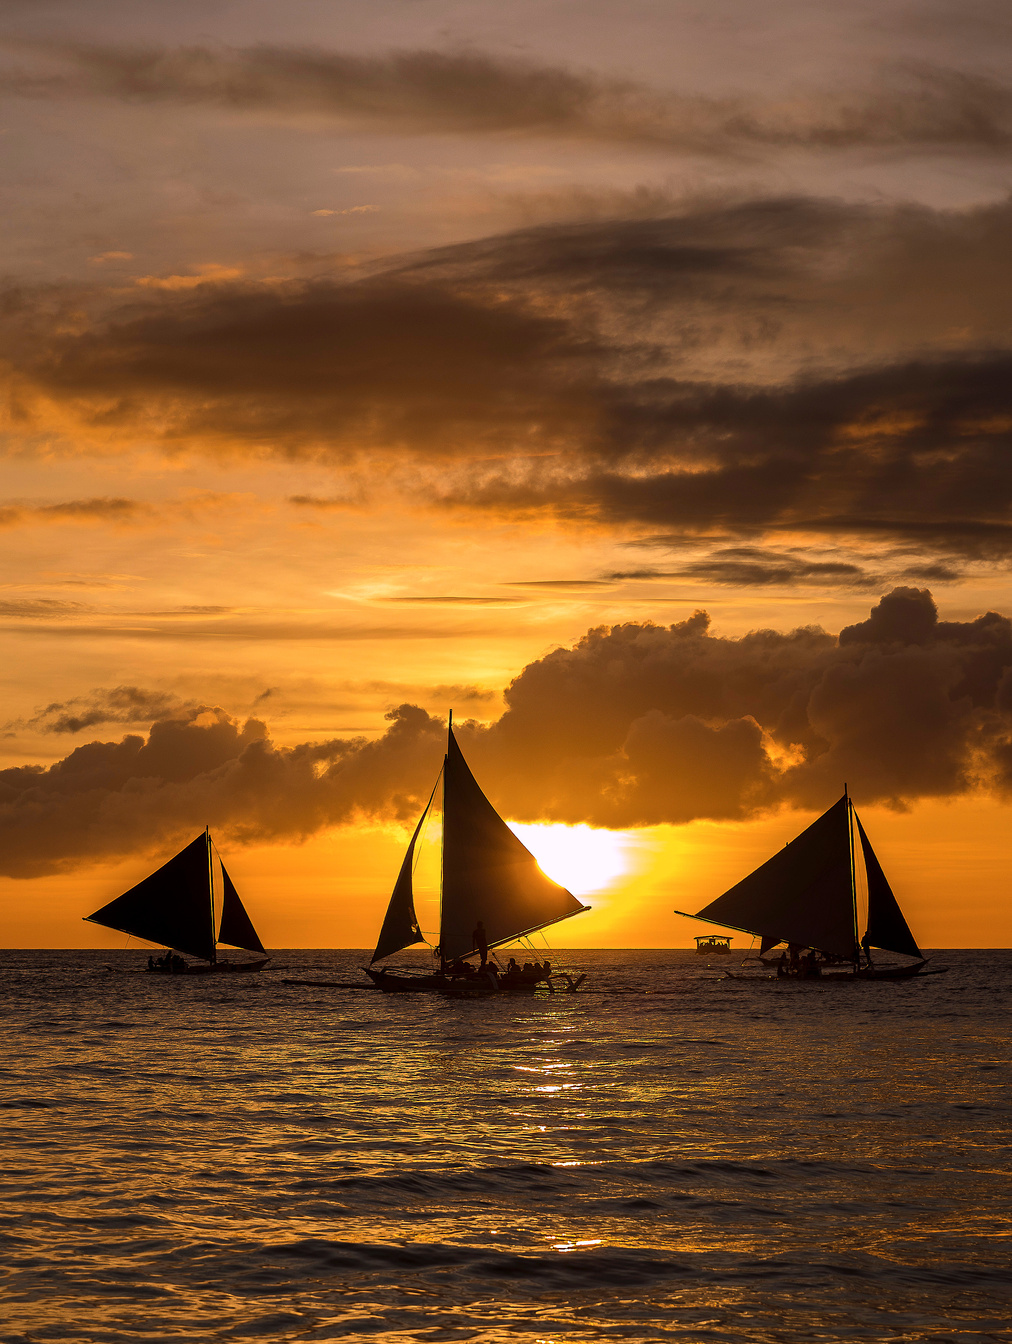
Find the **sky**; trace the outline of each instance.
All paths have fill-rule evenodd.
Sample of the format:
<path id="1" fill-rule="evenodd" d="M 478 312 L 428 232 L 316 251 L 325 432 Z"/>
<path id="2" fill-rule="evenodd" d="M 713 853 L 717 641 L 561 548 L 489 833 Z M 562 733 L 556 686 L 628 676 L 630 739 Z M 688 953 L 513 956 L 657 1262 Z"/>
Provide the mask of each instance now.
<path id="1" fill-rule="evenodd" d="M 1 526 L 0 941 L 9 946 L 122 947 L 124 938 L 80 921 L 208 826 L 268 946 L 369 946 L 442 756 L 448 710 L 480 784 L 547 869 L 593 908 L 552 936 L 558 946 L 684 946 L 703 928 L 671 912 L 703 907 L 849 790 L 922 946 L 1009 945 L 1012 775 L 1012 80 L 1012 13 L 996 0 L 945 2 L 490 0 L 0 0 L 0 190 L 6 242 L 0 270 Z"/>

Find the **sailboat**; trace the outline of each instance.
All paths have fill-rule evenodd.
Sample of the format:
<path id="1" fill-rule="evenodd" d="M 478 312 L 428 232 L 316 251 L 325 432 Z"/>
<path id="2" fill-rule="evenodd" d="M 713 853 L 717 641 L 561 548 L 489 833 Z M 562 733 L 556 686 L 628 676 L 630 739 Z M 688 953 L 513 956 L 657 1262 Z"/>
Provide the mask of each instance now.
<path id="1" fill-rule="evenodd" d="M 781 942 L 790 947 L 790 962 L 784 953 L 780 973 L 830 979 L 904 979 L 924 972 L 926 962 L 908 926 L 845 786 L 844 795 L 795 839 L 741 881 L 694 915 L 675 910 L 676 914 L 752 934 L 761 938 L 761 955 Z M 867 884 L 867 914 L 860 937 L 855 829 Z M 871 954 L 872 947 L 918 960 L 898 965 L 875 967 Z M 852 968 L 822 977 L 821 965 L 850 963 Z"/>
<path id="2" fill-rule="evenodd" d="M 535 858 L 505 823 L 479 787 L 454 737 L 451 711 L 444 762 L 405 853 L 367 974 L 386 993 L 425 990 L 454 994 L 488 993 L 510 988 L 533 988 L 538 981 L 560 980 L 569 990 L 581 983 L 567 975 L 553 976 L 550 965 L 540 976 L 485 971 L 487 951 L 531 935 L 590 908 L 542 872 Z M 424 940 L 416 917 L 412 877 L 416 845 L 442 779 L 442 843 L 439 940 L 435 950 L 440 969 L 428 975 L 408 974 L 376 967 L 376 963 Z M 481 957 L 483 973 L 464 963 L 477 952 Z"/>
<path id="3" fill-rule="evenodd" d="M 148 960 L 148 970 L 191 974 L 261 970 L 269 959 L 235 962 L 217 958 L 218 943 L 262 954 L 265 950 L 207 829 L 146 879 L 84 919 L 169 948 L 169 956 Z M 181 951 L 208 964 L 193 967 L 176 954 Z M 215 889 L 220 890 L 220 919 L 216 919 Z"/>

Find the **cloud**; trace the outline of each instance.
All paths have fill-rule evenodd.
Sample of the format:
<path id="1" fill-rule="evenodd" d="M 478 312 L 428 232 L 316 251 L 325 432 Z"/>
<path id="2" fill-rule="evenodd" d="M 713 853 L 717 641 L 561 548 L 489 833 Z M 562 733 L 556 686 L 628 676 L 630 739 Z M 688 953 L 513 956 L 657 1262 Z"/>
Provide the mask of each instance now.
<path id="1" fill-rule="evenodd" d="M 441 752 L 441 725 L 421 710 L 406 705 L 391 715 L 391 727 L 378 742 L 350 739 L 283 748 L 271 742 L 265 725 L 255 718 L 239 723 L 220 710 L 194 706 L 183 715 L 156 720 L 146 738 L 132 734 L 116 743 L 95 742 L 79 747 L 51 768 L 24 767 L 0 771 L 0 833 L 19 841 L 2 861 L 5 873 L 27 877 L 64 870 L 118 853 L 149 851 L 208 823 L 237 843 L 297 839 L 364 814 L 407 820 L 422 789 L 431 789 L 430 773 Z"/>
<path id="2" fill-rule="evenodd" d="M 1012 91 L 1001 81 L 974 72 L 910 63 L 873 69 L 866 81 L 847 90 L 803 87 L 774 99 L 757 95 L 711 97 L 655 88 L 593 72 L 467 50 L 408 50 L 368 56 L 270 45 L 165 47 L 56 43 L 20 46 L 21 64 L 9 67 L 4 80 L 7 91 L 33 97 L 106 97 L 136 105 L 166 103 L 217 108 L 232 115 L 272 115 L 407 134 L 526 135 L 614 141 L 696 153 L 725 154 L 784 147 L 831 149 L 906 147 L 1004 149 L 1012 138 Z"/>
<path id="3" fill-rule="evenodd" d="M 519 597 L 471 596 L 427 595 L 388 596 L 380 600 L 388 602 L 445 605 L 497 605 L 504 604 L 514 606 L 524 599 Z"/>
<path id="4" fill-rule="evenodd" d="M 558 590 L 563 591 L 575 591 L 590 590 L 613 587 L 612 579 L 622 576 L 609 576 L 609 579 L 558 579 L 511 581 L 506 586 L 522 588 Z"/>
<path id="5" fill-rule="evenodd" d="M 59 620 L 79 615 L 91 609 L 85 604 L 66 600 L 38 598 L 36 599 L 17 599 L 0 601 L 0 618 Z"/>
<path id="6" fill-rule="evenodd" d="M 133 283 L 141 288 L 170 291 L 180 291 L 191 290 L 206 285 L 216 285 L 238 279 L 243 273 L 241 268 L 225 266 L 217 263 L 206 263 L 195 268 L 195 273 L 187 275 L 149 276 L 138 277 Z"/>
<path id="7" fill-rule="evenodd" d="M 149 511 L 149 506 L 132 499 L 103 497 L 44 505 L 0 505 L 0 528 L 17 526 L 74 522 L 128 522 Z"/>
<path id="8" fill-rule="evenodd" d="M 715 549 L 708 558 L 678 568 L 666 570 L 648 569 L 615 572 L 608 577 L 613 580 L 644 579 L 678 579 L 687 578 L 740 587 L 811 584 L 862 588 L 876 585 L 879 580 L 865 572 L 861 566 L 848 562 L 805 559 L 796 554 L 780 553 L 756 547 L 725 547 Z M 958 577 L 949 571 L 935 566 L 934 578 Z"/>
<path id="9" fill-rule="evenodd" d="M 317 458 L 343 473 L 333 497 L 292 496 L 304 510 L 349 507 L 380 489 L 399 490 L 417 505 L 574 522 L 633 536 L 708 539 L 726 552 L 690 578 L 772 583 L 770 564 L 739 549 L 759 546 L 782 555 L 788 538 L 863 537 L 909 548 L 900 566 L 867 573 L 816 568 L 822 559 L 776 561 L 783 582 L 863 583 L 937 564 L 958 571 L 961 556 L 999 562 L 1010 553 L 1012 493 L 1012 202 L 960 213 L 863 207 L 794 198 L 686 205 L 677 215 L 542 226 L 400 259 L 355 280 L 232 281 L 144 293 L 128 305 L 94 296 L 92 318 L 68 317 L 69 302 L 11 298 L 5 335 L 14 433 L 51 442 L 71 425 L 75 446 L 161 442 L 165 449 Z"/>
<path id="10" fill-rule="evenodd" d="M 27 721 L 26 726 L 42 732 L 58 734 L 77 733 L 89 728 L 108 723 L 135 724 L 147 724 L 179 707 L 179 699 L 168 693 L 149 690 L 134 686 L 121 686 L 113 688 L 99 688 L 89 694 L 64 702 L 54 702 L 40 710 Z"/>
<path id="11" fill-rule="evenodd" d="M 759 629 L 737 639 L 712 634 L 704 611 L 669 627 L 632 623 L 592 630 L 572 648 L 560 648 L 527 666 L 505 691 L 506 712 L 487 727 L 470 720 L 455 730 L 483 786 L 503 814 L 519 821 L 551 821 L 621 827 L 687 822 L 698 817 L 742 819 L 782 806 L 822 810 L 849 784 L 859 804 L 909 805 L 920 798 L 957 796 L 979 788 L 1012 797 L 1012 620 L 993 611 L 969 621 L 940 621 L 929 591 L 899 587 L 881 599 L 866 619 L 833 636 L 813 626 L 786 632 Z M 59 871 L 109 856 L 168 848 L 208 822 L 235 844 L 295 840 L 360 818 L 412 821 L 427 797 L 444 751 L 444 723 L 420 707 L 405 704 L 390 712 L 388 729 L 376 742 L 354 737 L 282 748 L 260 720 L 237 721 L 218 708 L 182 706 L 155 720 L 148 735 L 83 745 L 50 767 L 28 766 L 0 771 L 0 852 L 4 871 L 17 877 Z M 47 707 L 42 716 L 51 726 L 67 715 L 134 713 L 149 692 L 122 688 Z"/>
<path id="12" fill-rule="evenodd" d="M 483 443 L 506 447 L 532 435 L 541 441 L 571 424 L 580 411 L 565 387 L 590 352 L 591 338 L 562 321 L 512 305 L 488 303 L 440 284 L 381 277 L 355 285 L 322 280 L 285 286 L 204 285 L 136 307 L 80 336 L 53 335 L 37 344 L 34 360 L 18 359 L 33 386 L 19 385 L 30 421 L 32 395 L 63 406 L 78 417 L 84 434 L 133 436 L 139 423 L 169 444 L 243 442 L 266 451 L 320 453 L 348 459 L 359 445 L 453 455 L 479 434 Z"/>
<path id="13" fill-rule="evenodd" d="M 316 209 L 311 212 L 314 216 L 327 217 L 334 216 L 351 215 L 376 212 L 377 206 L 367 204 L 346 208 L 348 209 Z"/>

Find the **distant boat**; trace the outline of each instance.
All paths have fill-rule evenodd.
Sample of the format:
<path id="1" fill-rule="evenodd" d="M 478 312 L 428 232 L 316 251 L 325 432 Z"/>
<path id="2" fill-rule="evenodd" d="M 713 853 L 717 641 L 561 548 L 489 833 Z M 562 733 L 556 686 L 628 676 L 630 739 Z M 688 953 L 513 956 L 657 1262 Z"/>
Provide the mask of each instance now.
<path id="1" fill-rule="evenodd" d="M 219 960 L 217 950 L 219 943 L 253 952 L 266 952 L 207 830 L 146 879 L 84 919 L 168 948 L 169 956 L 148 959 L 148 969 L 157 972 L 194 974 L 261 970 L 270 958 L 238 962 Z M 176 953 L 184 953 L 207 963 L 196 967 L 187 963 Z M 220 890 L 220 920 L 216 909 L 215 892 Z"/>
<path id="2" fill-rule="evenodd" d="M 405 853 L 367 974 L 385 992 L 433 991 L 456 996 L 469 996 L 509 990 L 533 990 L 537 984 L 557 980 L 566 989 L 574 989 L 580 980 L 541 969 L 484 972 L 465 964 L 468 958 L 500 946 L 528 936 L 590 908 L 544 874 L 535 859 L 495 810 L 474 779 L 453 734 L 451 713 L 444 763 Z M 416 844 L 440 784 L 442 779 L 442 848 L 439 943 L 434 950 L 440 967 L 431 974 L 411 974 L 375 967 L 376 963 L 424 940 L 415 912 L 412 875 Z"/>
<path id="3" fill-rule="evenodd" d="M 697 955 L 730 955 L 732 938 L 716 935 L 705 935 L 695 937 Z"/>
<path id="4" fill-rule="evenodd" d="M 781 942 L 790 946 L 790 961 L 784 960 L 782 972 L 806 978 L 847 979 L 903 979 L 922 973 L 926 965 L 846 790 L 844 796 L 783 849 L 695 915 L 675 910 L 677 914 L 749 933 L 762 939 L 760 955 Z M 867 880 L 867 925 L 860 937 L 855 856 L 855 826 Z M 870 949 L 875 948 L 918 959 L 912 963 L 882 967 L 874 966 Z M 851 969 L 822 977 L 822 965 L 851 963 Z"/>

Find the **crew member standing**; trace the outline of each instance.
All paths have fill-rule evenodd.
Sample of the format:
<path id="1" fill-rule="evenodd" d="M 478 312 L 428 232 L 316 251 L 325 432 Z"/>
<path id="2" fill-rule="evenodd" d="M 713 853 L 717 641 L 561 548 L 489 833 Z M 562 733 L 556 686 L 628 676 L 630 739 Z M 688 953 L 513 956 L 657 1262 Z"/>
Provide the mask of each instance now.
<path id="1" fill-rule="evenodd" d="M 482 968 L 486 965 L 488 958 L 488 948 L 487 937 L 483 921 L 479 919 L 472 936 L 473 944 L 476 949 L 480 954 Z"/>

